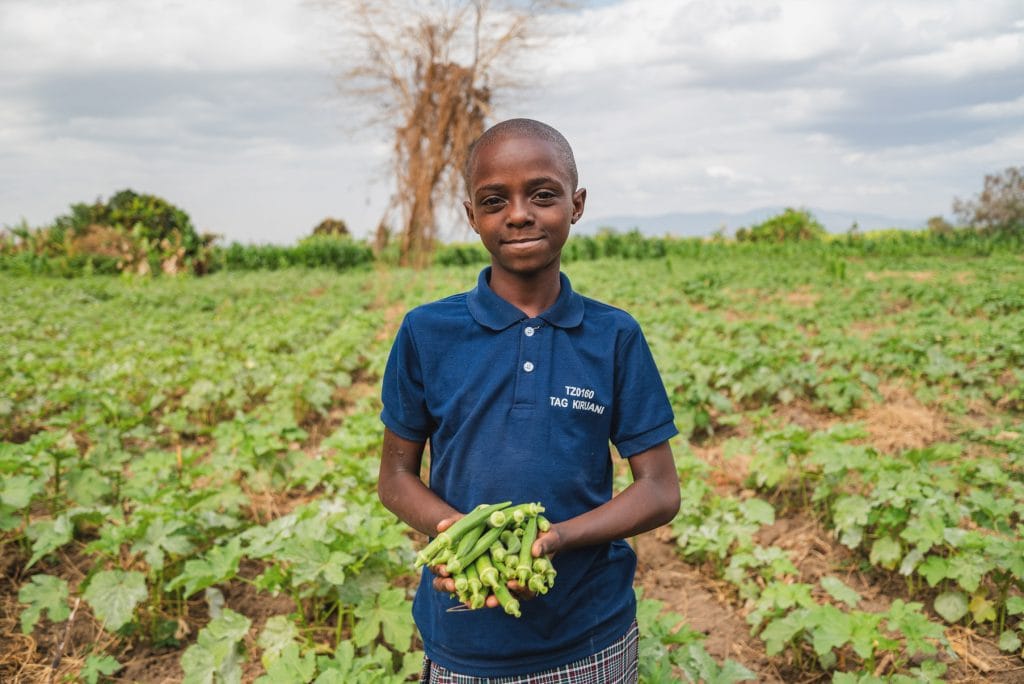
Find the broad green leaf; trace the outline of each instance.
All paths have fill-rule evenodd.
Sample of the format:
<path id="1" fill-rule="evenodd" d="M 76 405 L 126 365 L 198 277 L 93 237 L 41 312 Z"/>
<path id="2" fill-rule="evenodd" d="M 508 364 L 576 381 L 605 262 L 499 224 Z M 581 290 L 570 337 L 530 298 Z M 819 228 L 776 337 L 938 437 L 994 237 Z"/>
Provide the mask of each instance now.
<path id="1" fill-rule="evenodd" d="M 166 553 L 182 556 L 192 551 L 193 547 L 185 534 L 180 532 L 187 527 L 185 522 L 160 518 L 156 518 L 147 525 L 145 533 L 132 547 L 132 551 L 136 553 L 143 553 L 145 559 L 153 573 L 163 567 Z"/>
<path id="2" fill-rule="evenodd" d="M 1024 597 L 1018 596 L 1014 596 L 1007 599 L 1006 604 L 1007 615 L 1015 615 L 1024 613 Z"/>
<path id="3" fill-rule="evenodd" d="M 70 515 L 65 513 L 52 520 L 43 520 L 31 523 L 26 531 L 27 536 L 33 540 L 32 549 L 33 553 L 26 567 L 30 567 L 43 557 L 70 542 L 72 538 L 73 528 Z"/>
<path id="4" fill-rule="evenodd" d="M 414 631 L 414 627 L 411 617 L 410 603 L 406 598 L 402 589 L 389 588 L 377 596 L 375 600 L 364 602 L 356 607 L 354 613 L 357 619 L 352 636 L 353 642 L 358 646 L 369 645 L 380 633 L 386 641 L 400 652 L 408 651 Z"/>
<path id="5" fill-rule="evenodd" d="M 870 501 L 860 495 L 852 495 L 839 498 L 833 506 L 833 522 L 837 529 L 841 531 L 840 541 L 849 548 L 856 548 L 862 542 L 864 527 L 868 521 L 868 516 L 872 507 Z"/>
<path id="6" fill-rule="evenodd" d="M 305 684 L 311 681 L 316 671 L 316 658 L 315 653 L 311 652 L 300 654 L 299 644 L 293 642 L 287 645 L 266 669 L 266 675 L 260 677 L 256 680 L 256 684 Z"/>
<path id="7" fill-rule="evenodd" d="M 349 554 L 341 551 L 333 551 L 325 542 L 303 537 L 289 539 L 279 555 L 279 560 L 289 562 L 293 585 L 298 585 L 316 582 L 322 577 L 329 583 L 337 585 L 343 584 L 345 579 L 344 568 L 352 564 L 356 559 Z"/>
<path id="8" fill-rule="evenodd" d="M 851 631 L 851 644 L 855 653 L 863 659 L 867 659 L 877 652 L 884 650 L 892 650 L 898 647 L 899 643 L 887 637 L 879 631 L 879 625 L 883 617 L 882 614 L 861 612 L 850 613 Z"/>
<path id="9" fill-rule="evenodd" d="M 239 684 L 241 677 L 239 643 L 247 633 L 252 623 L 249 619 L 229 609 L 224 609 L 219 617 L 212 620 L 199 634 L 196 642 L 185 651 L 181 658 L 181 663 L 184 673 L 183 684 L 222 684 Z"/>
<path id="10" fill-rule="evenodd" d="M 968 592 L 976 591 L 985 575 L 992 569 L 992 563 L 979 554 L 969 553 L 964 552 L 948 558 L 947 577 L 957 580 L 961 588 Z"/>
<path id="11" fill-rule="evenodd" d="M 899 572 L 901 575 L 908 576 L 912 575 L 914 571 L 924 558 L 924 554 L 919 548 L 914 548 L 905 555 L 900 565 Z"/>
<path id="12" fill-rule="evenodd" d="M 869 559 L 871 563 L 890 570 L 894 569 L 902 557 L 902 549 L 898 541 L 890 537 L 886 536 L 878 539 L 873 543 L 870 553 Z"/>
<path id="13" fill-rule="evenodd" d="M 239 537 L 234 537 L 227 544 L 210 548 L 203 557 L 186 561 L 183 572 L 166 584 L 166 590 L 172 590 L 183 585 L 185 595 L 190 596 L 199 591 L 206 588 L 233 578 L 237 573 L 242 554 Z"/>
<path id="14" fill-rule="evenodd" d="M 1017 652 L 1021 650 L 1022 643 L 1016 632 L 1011 629 L 1002 632 L 998 643 L 1000 650 L 1007 652 Z"/>
<path id="15" fill-rule="evenodd" d="M 917 568 L 918 573 L 923 576 L 931 587 L 937 586 L 940 582 L 948 577 L 948 565 L 946 559 L 938 556 L 929 556 Z"/>
<path id="16" fill-rule="evenodd" d="M 134 571 L 111 570 L 113 571 L 102 571 L 93 576 L 83 596 L 92 608 L 94 613 L 108 631 L 116 631 L 132 620 L 136 606 L 148 596 L 144 574 Z"/>
<path id="17" fill-rule="evenodd" d="M 774 523 L 775 519 L 775 512 L 774 508 L 769 502 L 756 498 L 751 498 L 744 501 L 740 504 L 740 508 L 745 518 L 750 521 L 764 525 L 770 525 Z"/>
<path id="18" fill-rule="evenodd" d="M 839 648 L 848 642 L 852 637 L 850 616 L 831 606 L 822 606 L 814 610 L 815 620 L 811 633 L 814 650 L 817 655 L 821 656 L 831 652 L 833 648 Z"/>
<path id="19" fill-rule="evenodd" d="M 974 621 L 980 623 L 994 621 L 997 616 L 996 607 L 994 603 L 986 598 L 984 594 L 980 592 L 971 597 L 969 608 Z"/>
<path id="20" fill-rule="evenodd" d="M 15 475 L 7 478 L 5 482 L 0 483 L 0 502 L 18 511 L 28 506 L 35 495 L 43 491 L 44 484 L 42 480 L 24 475 Z"/>
<path id="21" fill-rule="evenodd" d="M 68 605 L 68 587 L 66 581 L 60 578 L 43 574 L 38 574 L 31 577 L 29 582 L 22 586 L 18 594 L 18 601 L 29 605 L 20 615 L 21 629 L 24 634 L 30 634 L 45 610 L 49 619 L 53 623 L 61 622 L 67 619 L 70 613 Z"/>
<path id="22" fill-rule="evenodd" d="M 792 639 L 804 628 L 803 619 L 806 611 L 802 609 L 794 612 L 782 618 L 770 621 L 759 636 L 764 641 L 768 656 L 774 656 L 781 652 Z"/>
<path id="23" fill-rule="evenodd" d="M 295 643 L 299 636 L 299 632 L 296 626 L 286 615 L 275 615 L 268 619 L 256 643 L 263 649 L 261 660 L 265 667 L 269 666 L 289 644 Z"/>
<path id="24" fill-rule="evenodd" d="M 948 666 L 944 663 L 934 660 L 925 660 L 918 668 L 911 668 L 911 673 L 923 684 L 939 684 L 945 681 L 943 677 L 946 673 Z"/>
<path id="25" fill-rule="evenodd" d="M 926 513 L 919 516 L 911 517 L 900 534 L 901 538 L 918 548 L 922 552 L 926 552 L 934 546 L 942 543 L 945 526 L 943 519 L 938 515 L 931 513 Z"/>
<path id="26" fill-rule="evenodd" d="M 941 640 L 945 637 L 942 626 L 929 620 L 922 611 L 923 605 L 915 602 L 905 603 L 900 599 L 896 599 L 892 604 L 886 616 L 888 623 L 889 631 L 899 634 L 905 639 L 908 655 L 936 653 L 936 646 L 929 640 Z"/>
<path id="27" fill-rule="evenodd" d="M 820 584 L 833 598 L 846 604 L 851 608 L 855 608 L 861 599 L 860 595 L 854 590 L 837 578 L 831 576 L 827 576 L 820 579 Z"/>
<path id="28" fill-rule="evenodd" d="M 68 477 L 68 484 L 67 493 L 72 500 L 83 506 L 91 506 L 99 502 L 113 491 L 107 479 L 93 468 L 85 468 L 69 472 Z"/>
<path id="29" fill-rule="evenodd" d="M 110 676 L 121 670 L 124 666 L 119 663 L 115 658 L 106 654 L 100 656 L 91 655 L 86 659 L 85 664 L 79 675 L 88 684 L 98 684 L 101 676 Z"/>
<path id="30" fill-rule="evenodd" d="M 396 679 L 400 681 L 405 681 L 421 672 L 422 668 L 424 655 L 423 651 L 417 650 L 405 653 L 403 656 L 401 669 L 396 674 Z M 738 682 L 744 680 L 735 679 L 731 682 Z M 727 665 L 734 661 L 727 661 Z M 721 684 L 729 684 L 729 682 L 724 682 Z"/>
<path id="31" fill-rule="evenodd" d="M 353 680 L 347 677 L 347 675 L 336 669 L 328 669 L 321 672 L 314 681 L 314 684 L 353 684 Z"/>
<path id="32" fill-rule="evenodd" d="M 939 594 L 935 599 L 933 606 L 936 612 L 948 622 L 953 623 L 957 622 L 967 614 L 969 607 L 967 598 L 962 592 L 956 591 L 948 591 Z"/>
<path id="33" fill-rule="evenodd" d="M 691 681 L 699 681 L 708 684 L 730 684 L 756 679 L 754 674 L 734 661 L 728 660 L 722 665 L 718 664 L 701 643 L 693 643 L 680 650 L 679 665 Z M 668 661 L 666 671 L 661 678 L 654 681 L 668 681 L 672 677 L 671 664 Z"/>

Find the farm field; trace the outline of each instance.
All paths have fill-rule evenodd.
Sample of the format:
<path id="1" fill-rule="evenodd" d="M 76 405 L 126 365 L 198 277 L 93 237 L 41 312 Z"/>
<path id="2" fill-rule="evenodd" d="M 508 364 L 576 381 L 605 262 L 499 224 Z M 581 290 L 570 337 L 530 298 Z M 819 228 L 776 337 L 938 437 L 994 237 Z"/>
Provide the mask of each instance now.
<path id="1" fill-rule="evenodd" d="M 169 682 L 399 682 L 417 674 L 421 656 L 410 615 L 414 551 L 424 543 L 376 501 L 380 377 L 396 327 L 409 307 L 473 287 L 477 266 L 450 266 L 418 271 L 380 266 L 342 273 L 297 269 L 172 279 L 0 277 L 0 681 Z M 629 310 L 643 325 L 676 411 L 681 436 L 673 441 L 684 504 L 673 523 L 633 540 L 639 559 L 642 681 L 1024 682 L 1024 259 L 1022 255 L 822 258 L 812 250 L 785 253 L 720 252 L 717 257 L 579 261 L 564 266 L 577 291 Z M 628 483 L 628 469 L 619 463 L 620 487 Z"/>

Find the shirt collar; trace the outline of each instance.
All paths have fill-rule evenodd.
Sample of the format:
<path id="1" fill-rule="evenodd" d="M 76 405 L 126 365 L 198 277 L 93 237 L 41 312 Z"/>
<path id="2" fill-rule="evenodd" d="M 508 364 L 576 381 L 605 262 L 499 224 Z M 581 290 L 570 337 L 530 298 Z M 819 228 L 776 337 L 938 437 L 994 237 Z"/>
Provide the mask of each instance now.
<path id="1" fill-rule="evenodd" d="M 522 311 L 493 292 L 489 285 L 491 267 L 487 266 L 479 274 L 477 286 L 468 293 L 467 303 L 472 317 L 481 325 L 496 331 L 500 331 L 528 318 Z M 564 328 L 574 328 L 582 323 L 584 308 L 583 298 L 573 291 L 569 280 L 564 273 L 560 273 L 560 291 L 556 302 L 547 310 L 538 316 L 546 322 L 554 326 Z"/>

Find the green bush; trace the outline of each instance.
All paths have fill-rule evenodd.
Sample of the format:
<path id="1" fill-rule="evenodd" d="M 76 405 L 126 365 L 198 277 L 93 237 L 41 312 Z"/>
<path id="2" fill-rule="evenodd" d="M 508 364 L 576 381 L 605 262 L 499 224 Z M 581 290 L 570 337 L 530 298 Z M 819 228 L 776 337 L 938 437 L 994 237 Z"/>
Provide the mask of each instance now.
<path id="1" fill-rule="evenodd" d="M 446 266 L 459 265 L 484 264 L 490 263 L 490 255 L 481 243 L 452 243 L 450 244 L 443 244 L 436 249 L 433 258 L 433 264 Z"/>
<path id="2" fill-rule="evenodd" d="M 92 272 L 108 272 L 112 266 L 117 271 L 145 274 L 162 272 L 170 274 L 186 271 L 201 273 L 207 270 L 208 248 L 214 236 L 200 236 L 195 230 L 187 213 L 159 197 L 126 189 L 114 194 L 108 203 L 98 200 L 92 204 L 80 203 L 72 204 L 69 213 L 56 218 L 51 225 L 32 230 L 24 222 L 10 231 L 10 236 L 0 246 L 5 257 L 26 254 L 52 261 L 44 267 L 38 260 L 22 258 L 22 265 L 32 263 L 36 273 L 73 272 L 77 269 Z"/>
<path id="3" fill-rule="evenodd" d="M 826 236 L 827 232 L 823 226 L 808 210 L 787 208 L 784 212 L 750 228 L 740 228 L 736 233 L 736 240 L 740 242 L 771 242 L 775 243 L 820 240 Z"/>

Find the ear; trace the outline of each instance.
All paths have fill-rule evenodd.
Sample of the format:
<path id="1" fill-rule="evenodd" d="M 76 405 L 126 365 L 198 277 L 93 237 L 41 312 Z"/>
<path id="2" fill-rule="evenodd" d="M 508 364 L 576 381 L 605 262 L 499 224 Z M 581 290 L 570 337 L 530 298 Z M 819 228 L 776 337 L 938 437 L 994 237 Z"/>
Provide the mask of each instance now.
<path id="1" fill-rule="evenodd" d="M 573 224 L 577 223 L 583 214 L 587 192 L 585 188 L 580 188 L 575 191 L 572 198 L 573 210 L 571 219 L 571 223 Z"/>
<path id="2" fill-rule="evenodd" d="M 479 232 L 475 223 L 475 219 L 472 202 L 466 199 L 463 204 L 469 224 L 476 233 L 479 234 Z"/>

